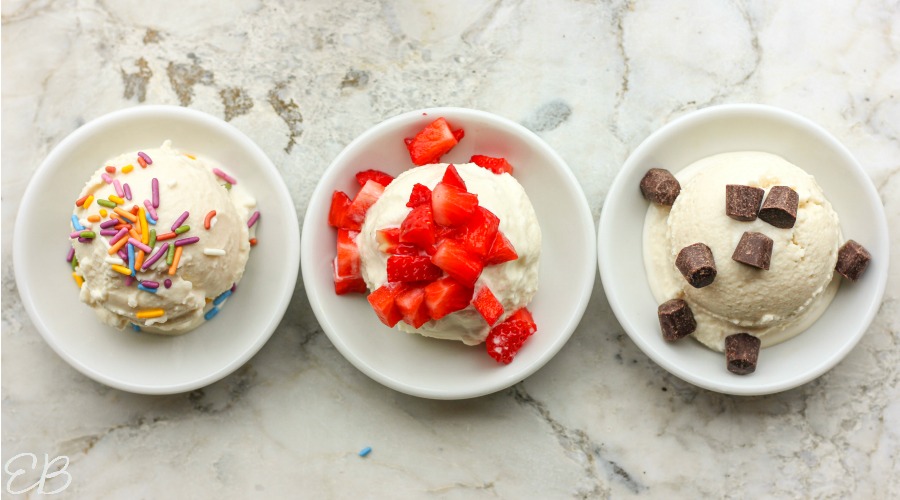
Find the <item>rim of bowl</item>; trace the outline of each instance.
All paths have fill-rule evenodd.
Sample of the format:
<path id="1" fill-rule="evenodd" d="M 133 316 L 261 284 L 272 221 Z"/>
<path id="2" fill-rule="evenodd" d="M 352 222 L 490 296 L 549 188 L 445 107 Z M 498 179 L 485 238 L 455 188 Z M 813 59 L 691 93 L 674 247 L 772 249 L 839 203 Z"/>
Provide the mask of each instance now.
<path id="1" fill-rule="evenodd" d="M 269 339 L 282 319 L 291 300 L 292 293 L 284 293 L 278 298 L 276 314 L 269 318 L 262 329 L 263 334 L 259 336 L 240 354 L 218 370 L 194 380 L 176 384 L 160 385 L 128 383 L 106 375 L 74 358 L 57 343 L 54 336 L 36 309 L 30 284 L 21 265 L 16 265 L 17 257 L 29 249 L 23 248 L 26 211 L 20 210 L 15 219 L 13 249 L 14 273 L 21 300 L 32 322 L 47 344 L 72 367 L 89 378 L 108 386 L 128 392 L 151 395 L 162 395 L 182 393 L 206 386 L 224 378 L 252 358 Z M 274 164 L 257 144 L 234 126 L 209 114 L 197 110 L 171 105 L 140 105 L 106 113 L 87 122 L 74 130 L 60 141 L 40 164 L 29 180 L 19 206 L 26 206 L 36 195 L 36 180 L 46 175 L 49 165 L 59 162 L 84 139 L 117 122 L 158 117 L 185 119 L 217 130 L 231 138 L 254 156 L 271 177 L 279 181 L 271 187 L 288 200 L 292 198 L 280 174 Z M 291 292 L 296 285 L 299 261 L 288 259 L 287 266 L 288 281 L 286 289 Z M 299 246 L 299 227 L 295 217 L 295 223 L 290 230 L 285 231 L 292 245 Z"/>
<path id="2" fill-rule="evenodd" d="M 579 212 L 576 222 L 589 232 L 587 240 L 593 248 L 587 251 L 591 276 L 584 283 L 573 313 L 566 322 L 563 331 L 532 365 L 513 375 L 499 379 L 494 383 L 471 390 L 455 392 L 412 385 L 404 381 L 387 376 L 358 357 L 341 339 L 339 334 L 334 333 L 316 293 L 309 293 L 316 288 L 313 283 L 306 281 L 315 273 L 307 259 L 301 259 L 301 267 L 308 299 L 316 317 L 326 334 L 342 355 L 355 367 L 374 380 L 391 389 L 413 396 L 431 399 L 452 400 L 474 398 L 494 393 L 516 384 L 535 373 L 554 357 L 569 339 L 581 321 L 591 296 L 597 274 L 595 265 L 596 241 L 595 227 L 584 192 L 567 163 L 547 143 L 531 130 L 507 118 L 485 111 L 460 107 L 433 107 L 408 111 L 383 120 L 369 128 L 350 142 L 327 167 L 308 203 L 304 221 L 304 228 L 317 223 L 316 218 L 322 214 L 311 209 L 323 182 L 332 187 L 336 175 L 335 166 L 341 163 L 361 143 L 376 135 L 382 134 L 384 129 L 399 128 L 411 122 L 422 119 L 423 114 L 430 116 L 444 116 L 471 117 L 489 121 L 513 133 L 524 137 L 551 158 L 558 168 L 554 169 L 563 179 L 569 188 L 578 193 L 585 209 Z M 301 240 L 301 256 L 310 253 L 312 243 L 304 231 Z"/>
<path id="3" fill-rule="evenodd" d="M 814 369 L 782 382 L 749 387 L 714 381 L 700 377 L 672 362 L 639 335 L 631 333 L 636 330 L 610 282 L 602 277 L 612 275 L 611 263 L 602 257 L 605 235 L 611 230 L 606 208 L 601 211 L 598 229 L 598 263 L 603 287 L 612 310 L 623 328 L 635 344 L 653 361 L 674 375 L 694 385 L 711 391 L 740 396 L 765 395 L 793 389 L 816 379 L 837 365 L 856 345 L 871 325 L 883 299 L 888 273 L 884 273 L 875 283 L 876 289 L 875 300 L 868 304 L 858 328 L 848 342 L 824 360 Z M 610 187 L 604 206 L 617 204 L 626 196 L 625 173 L 636 168 L 637 159 L 643 156 L 683 128 L 705 121 L 745 115 L 766 117 L 787 122 L 792 125 L 807 129 L 819 140 L 829 143 L 851 167 L 849 171 L 871 199 L 881 200 L 874 185 L 859 163 L 847 148 L 823 127 L 803 116 L 785 109 L 768 105 L 748 103 L 736 103 L 710 106 L 691 112 L 668 123 L 650 134 L 629 155 Z M 887 222 L 883 207 L 879 200 L 876 216 L 872 222 L 882 234 L 887 234 Z M 887 239 L 877 250 L 882 255 L 888 255 L 888 243 Z"/>

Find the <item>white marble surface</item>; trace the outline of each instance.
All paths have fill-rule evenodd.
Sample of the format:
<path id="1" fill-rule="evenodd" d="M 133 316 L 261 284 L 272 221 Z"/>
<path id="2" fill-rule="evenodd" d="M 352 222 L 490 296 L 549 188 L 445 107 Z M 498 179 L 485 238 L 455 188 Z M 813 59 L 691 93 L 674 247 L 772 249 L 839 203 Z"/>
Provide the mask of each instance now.
<path id="1" fill-rule="evenodd" d="M 31 467 L 28 456 L 7 464 L 22 452 L 44 457 L 69 456 L 70 483 L 58 498 L 440 497 L 563 498 L 567 497 L 900 498 L 900 251 L 900 4 L 895 0 L 825 1 L 563 1 L 497 0 L 332 2 L 327 0 L 242 2 L 45 0 L 9 0 L 2 3 L 2 446 L 4 497 L 36 480 L 37 471 L 10 480 L 10 470 Z M 334 156 L 355 136 L 382 119 L 415 108 L 444 105 L 479 108 L 511 118 L 533 129 L 569 162 L 598 217 L 607 187 L 626 157 L 650 132 L 680 115 L 710 104 L 754 101 L 788 108 L 822 124 L 854 153 L 878 188 L 894 232 L 888 290 L 877 319 L 854 351 L 830 373 L 801 388 L 766 397 L 728 397 L 696 388 L 664 372 L 635 347 L 612 316 L 598 279 L 587 313 L 568 345 L 537 374 L 508 390 L 475 400 L 445 403 L 408 397 L 376 384 L 345 361 L 316 324 L 299 281 L 292 306 L 270 342 L 249 363 L 217 384 L 191 393 L 164 397 L 135 396 L 99 385 L 73 370 L 44 343 L 21 306 L 13 274 L 10 239 L 22 192 L 35 168 L 54 145 L 80 125 L 107 112 L 144 103 L 182 104 L 226 119 L 257 141 L 284 174 L 301 219 L 315 182 Z M 65 485 L 62 473 L 44 486 L 45 493 Z M 367 458 L 356 456 L 365 445 L 374 449 Z"/>

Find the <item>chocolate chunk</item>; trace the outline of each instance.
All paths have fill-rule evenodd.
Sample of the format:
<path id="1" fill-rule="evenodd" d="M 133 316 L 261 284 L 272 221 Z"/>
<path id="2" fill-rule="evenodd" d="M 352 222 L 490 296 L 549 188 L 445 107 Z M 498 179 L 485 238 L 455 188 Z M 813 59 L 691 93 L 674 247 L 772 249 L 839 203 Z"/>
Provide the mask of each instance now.
<path id="1" fill-rule="evenodd" d="M 761 343 L 760 339 L 747 333 L 739 333 L 730 335 L 725 338 L 725 347 L 728 371 L 740 375 L 745 375 L 755 372 Z"/>
<path id="2" fill-rule="evenodd" d="M 716 277 L 717 271 L 714 258 L 711 249 L 706 245 L 702 243 L 695 243 L 682 249 L 678 254 L 675 263 L 676 266 L 688 282 L 695 288 L 702 288 L 712 283 Z"/>
<path id="3" fill-rule="evenodd" d="M 790 228 L 794 226 L 796 220 L 799 198 L 798 193 L 789 187 L 785 186 L 774 186 L 769 191 L 759 211 L 758 218 L 778 228 Z"/>
<path id="4" fill-rule="evenodd" d="M 658 317 L 664 339 L 669 342 L 673 342 L 690 334 L 696 329 L 696 322 L 689 306 L 684 300 L 678 299 L 672 299 L 658 306 Z"/>
<path id="5" fill-rule="evenodd" d="M 773 240 L 762 233 L 746 231 L 742 236 L 731 258 L 735 261 L 765 270 L 769 270 L 773 245 Z"/>
<path id="6" fill-rule="evenodd" d="M 679 194 L 681 189 L 680 184 L 673 174 L 664 169 L 652 168 L 645 174 L 640 183 L 640 189 L 643 196 L 647 199 L 657 204 L 671 206 Z"/>
<path id="7" fill-rule="evenodd" d="M 730 184 L 726 186 L 726 215 L 738 221 L 752 221 L 756 219 L 765 193 L 764 189 L 748 186 Z"/>
<path id="8" fill-rule="evenodd" d="M 853 240 L 848 240 L 839 250 L 835 270 L 844 277 L 852 281 L 859 279 L 866 269 L 871 259 L 871 254 L 861 245 Z"/>

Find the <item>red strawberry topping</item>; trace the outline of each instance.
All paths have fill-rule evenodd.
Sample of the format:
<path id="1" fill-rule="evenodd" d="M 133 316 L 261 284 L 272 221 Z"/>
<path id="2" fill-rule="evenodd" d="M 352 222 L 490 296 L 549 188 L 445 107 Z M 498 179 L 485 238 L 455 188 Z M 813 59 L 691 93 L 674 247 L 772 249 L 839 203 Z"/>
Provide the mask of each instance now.
<path id="1" fill-rule="evenodd" d="M 401 224 L 400 231 L 400 242 L 412 244 L 424 248 L 432 246 L 435 242 L 435 227 L 431 205 L 425 204 L 413 208 Z"/>
<path id="2" fill-rule="evenodd" d="M 347 194 L 341 191 L 335 190 L 333 194 L 328 217 L 328 224 L 334 227 L 339 228 L 343 226 L 346 213 L 351 204 L 351 200 Z"/>
<path id="3" fill-rule="evenodd" d="M 473 155 L 470 160 L 470 162 L 487 169 L 496 174 L 508 173 L 512 174 L 513 168 L 505 158 L 499 158 L 480 155 Z"/>
<path id="4" fill-rule="evenodd" d="M 387 283 L 370 293 L 367 299 L 376 314 L 385 325 L 392 327 L 402 319 L 402 315 L 395 301 L 397 296 L 405 289 L 405 285 L 398 283 Z"/>
<path id="5" fill-rule="evenodd" d="M 367 291 L 366 285 L 361 276 L 361 266 L 358 248 L 355 242 L 355 238 L 358 233 L 339 228 L 337 242 L 337 253 L 333 263 L 333 276 L 336 294 L 341 295 L 354 292 L 363 293 Z"/>
<path id="6" fill-rule="evenodd" d="M 441 269 L 433 264 L 428 256 L 408 255 L 391 255 L 387 261 L 387 278 L 389 282 L 407 282 L 432 281 L 442 276 L 443 273 Z"/>
<path id="7" fill-rule="evenodd" d="M 445 277 L 432 282 L 425 286 L 425 302 L 431 317 L 436 320 L 456 311 L 466 308 L 471 300 L 473 291 L 467 287 L 450 277 Z"/>
<path id="8" fill-rule="evenodd" d="M 502 233 L 498 232 L 485 261 L 485 265 L 494 265 L 518 259 L 518 255 L 513 246 L 506 237 Z"/>
<path id="9" fill-rule="evenodd" d="M 466 250 L 463 245 L 451 239 L 446 239 L 439 243 L 432 258 L 433 263 L 462 284 L 472 288 L 483 269 L 483 262 L 478 258 Z"/>
<path id="10" fill-rule="evenodd" d="M 537 330 L 528 310 L 522 308 L 498 325 L 492 328 L 486 340 L 486 348 L 489 355 L 497 361 L 508 365 L 527 339 Z M 524 314 L 518 314 L 523 310 Z"/>
<path id="11" fill-rule="evenodd" d="M 368 180 L 353 200 L 346 212 L 344 219 L 344 227 L 350 229 L 358 231 L 361 229 L 367 210 L 374 204 L 384 191 L 384 186 L 372 180 Z"/>
<path id="12" fill-rule="evenodd" d="M 431 205 L 433 210 L 435 222 L 445 226 L 456 226 L 465 223 L 471 216 L 473 212 L 478 205 L 477 195 L 467 192 L 459 187 L 443 182 L 439 182 L 435 187 L 432 193 L 432 201 Z"/>
<path id="13" fill-rule="evenodd" d="M 394 177 L 384 172 L 378 170 L 371 169 L 358 172 L 355 177 L 360 186 L 363 187 L 368 180 L 373 180 L 385 187 L 393 181 Z"/>
<path id="14" fill-rule="evenodd" d="M 431 204 L 432 191 L 425 185 L 418 183 L 413 186 L 410 196 L 410 198 L 406 206 L 412 208 L 424 204 Z"/>
<path id="15" fill-rule="evenodd" d="M 445 118 L 439 118 L 428 125 L 411 139 L 404 140 L 413 163 L 419 166 L 438 162 L 442 156 L 456 145 L 463 135 L 461 130 L 453 132 Z"/>
<path id="16" fill-rule="evenodd" d="M 458 171 L 454 165 L 450 164 L 446 169 L 443 177 L 441 181 L 442 183 L 451 185 L 457 187 L 464 191 L 468 190 L 465 183 Z"/>
<path id="17" fill-rule="evenodd" d="M 467 250 L 480 258 L 487 256 L 498 234 L 499 222 L 499 218 L 484 207 L 478 206 L 467 223 L 459 228 L 456 237 L 463 245 Z"/>
<path id="18" fill-rule="evenodd" d="M 502 315 L 504 310 L 502 305 L 488 287 L 484 286 L 476 295 L 472 303 L 476 310 L 479 312 L 489 325 L 493 326 Z"/>
<path id="19" fill-rule="evenodd" d="M 403 321 L 415 328 L 419 328 L 432 318 L 425 303 L 425 288 L 421 286 L 413 286 L 398 294 L 395 300 L 398 309 L 403 317 Z"/>

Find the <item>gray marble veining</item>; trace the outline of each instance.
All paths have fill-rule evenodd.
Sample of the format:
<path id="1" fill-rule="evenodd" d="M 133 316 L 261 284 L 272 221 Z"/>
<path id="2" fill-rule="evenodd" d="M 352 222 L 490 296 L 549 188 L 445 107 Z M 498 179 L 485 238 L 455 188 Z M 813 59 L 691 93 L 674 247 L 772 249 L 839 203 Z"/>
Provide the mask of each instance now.
<path id="1" fill-rule="evenodd" d="M 71 482 L 59 495 L 63 498 L 401 497 L 614 498 L 892 498 L 900 497 L 900 311 L 900 5 L 896 0 L 757 2 L 739 0 L 641 1 L 280 1 L 218 2 L 214 7 L 186 2 L 9 0 L 2 5 L 2 402 L 3 496 L 25 487 L 40 476 L 19 453 L 67 457 Z M 256 141 L 276 164 L 290 189 L 301 221 L 315 183 L 335 155 L 358 134 L 383 119 L 416 108 L 445 105 L 479 108 L 513 119 L 535 131 L 569 163 L 598 218 L 608 186 L 626 157 L 649 133 L 678 116 L 712 104 L 752 101 L 784 107 L 820 123 L 852 151 L 878 188 L 892 231 L 891 275 L 882 308 L 860 344 L 833 371 L 800 388 L 767 397 L 737 398 L 701 390 L 666 373 L 638 350 L 613 317 L 598 279 L 587 313 L 569 343 L 538 373 L 504 392 L 465 402 L 419 400 L 382 387 L 349 365 L 320 331 L 299 280 L 293 303 L 272 339 L 249 363 L 220 382 L 190 393 L 163 397 L 136 396 L 99 385 L 72 369 L 43 342 L 21 305 L 12 271 L 11 234 L 23 191 L 34 170 L 56 143 L 83 123 L 111 111 L 148 102 L 188 106 L 225 119 Z M 62 475 L 46 482 L 45 493 L 65 483 Z M 30 472 L 10 481 L 15 465 Z M 356 455 L 366 445 L 374 449 L 365 459 Z"/>

